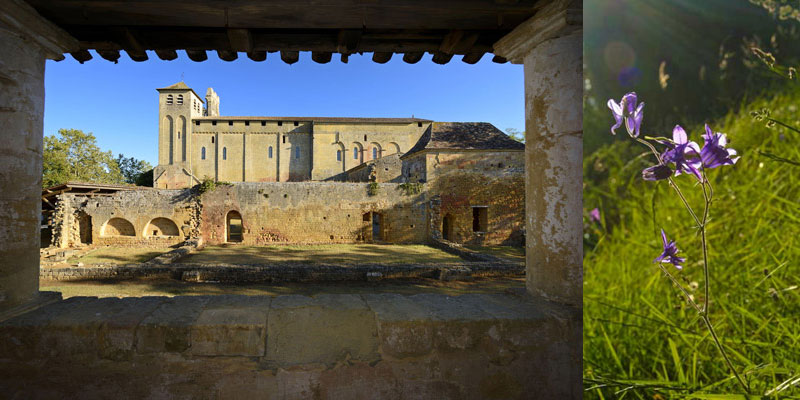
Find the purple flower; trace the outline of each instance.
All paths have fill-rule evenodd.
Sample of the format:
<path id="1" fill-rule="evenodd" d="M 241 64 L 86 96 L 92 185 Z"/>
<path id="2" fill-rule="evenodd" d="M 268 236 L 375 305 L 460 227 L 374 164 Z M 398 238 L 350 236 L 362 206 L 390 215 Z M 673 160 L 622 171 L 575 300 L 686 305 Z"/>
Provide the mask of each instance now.
<path id="1" fill-rule="evenodd" d="M 677 124 L 673 130 L 673 142 L 660 141 L 661 143 L 667 145 L 668 149 L 661 156 L 663 163 L 675 163 L 675 174 L 679 175 L 682 173 L 693 173 L 698 179 L 702 181 L 702 176 L 698 169 L 701 167 L 700 154 L 700 149 L 697 143 L 688 140 L 688 136 L 683 128 Z"/>
<path id="2" fill-rule="evenodd" d="M 663 229 L 661 231 L 663 246 L 663 251 L 654 261 L 654 263 L 669 263 L 673 264 L 676 269 L 680 270 L 683 268 L 681 264 L 685 261 L 685 258 L 677 256 L 677 254 L 679 251 L 674 241 L 668 241 L 667 237 Z"/>
<path id="3" fill-rule="evenodd" d="M 611 129 L 612 134 L 616 134 L 616 129 L 620 127 L 624 123 L 629 135 L 633 137 L 638 137 L 643 117 L 643 112 L 644 102 L 637 104 L 637 96 L 635 92 L 630 92 L 623 96 L 620 102 L 616 103 L 613 99 L 609 99 L 607 105 L 610 108 L 615 119 L 615 123 Z"/>
<path id="4" fill-rule="evenodd" d="M 598 208 L 593 208 L 589 213 L 590 221 L 599 223 L 601 221 L 600 212 Z"/>
<path id="5" fill-rule="evenodd" d="M 672 170 L 669 166 L 665 165 L 655 165 L 657 166 L 652 166 L 645 169 L 642 172 L 643 179 L 646 180 L 653 181 L 666 179 L 672 175 Z"/>
<path id="6" fill-rule="evenodd" d="M 738 161 L 739 157 L 734 157 L 738 154 L 735 150 L 726 148 L 727 142 L 726 135 L 718 132 L 713 132 L 707 123 L 705 126 L 704 145 L 700 153 L 702 164 L 704 168 L 715 168 L 724 165 L 733 165 Z"/>

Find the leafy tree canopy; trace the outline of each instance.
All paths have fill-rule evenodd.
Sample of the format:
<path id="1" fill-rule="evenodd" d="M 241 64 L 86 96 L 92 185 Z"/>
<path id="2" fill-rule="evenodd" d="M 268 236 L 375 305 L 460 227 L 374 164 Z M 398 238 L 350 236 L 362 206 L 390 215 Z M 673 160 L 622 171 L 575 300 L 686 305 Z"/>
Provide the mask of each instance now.
<path id="1" fill-rule="evenodd" d="M 68 181 L 75 181 L 99 183 L 121 183 L 125 181 L 116 161 L 110 151 L 104 152 L 97 146 L 95 136 L 91 133 L 85 133 L 81 130 L 69 129 L 60 129 L 57 135 L 44 137 L 43 171 L 43 187 L 48 187 L 64 183 Z"/>
<path id="2" fill-rule="evenodd" d="M 145 183 L 146 179 L 145 174 L 153 168 L 147 161 L 142 160 L 138 160 L 132 157 L 126 157 L 122 154 L 119 154 L 116 160 L 116 162 L 126 183 L 139 185 L 140 186 L 152 186 L 152 172 L 150 175 L 150 185 L 139 184 L 140 182 Z"/>

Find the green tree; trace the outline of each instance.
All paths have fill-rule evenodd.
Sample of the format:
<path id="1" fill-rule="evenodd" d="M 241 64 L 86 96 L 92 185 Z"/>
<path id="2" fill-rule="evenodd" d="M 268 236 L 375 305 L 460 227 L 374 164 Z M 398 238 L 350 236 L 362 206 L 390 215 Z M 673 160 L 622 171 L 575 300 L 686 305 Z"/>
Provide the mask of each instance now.
<path id="1" fill-rule="evenodd" d="M 525 143 L 525 132 L 521 132 L 518 130 L 514 128 L 508 128 L 504 131 L 509 137 L 516 141 L 523 143 Z"/>
<path id="2" fill-rule="evenodd" d="M 69 129 L 60 129 L 57 135 L 44 137 L 43 167 L 43 187 L 49 187 L 71 181 L 75 181 L 99 183 L 123 183 L 125 180 L 115 159 L 110 151 L 104 152 L 97 146 L 95 136 L 91 133 L 85 133 L 81 130 Z"/>
<path id="3" fill-rule="evenodd" d="M 122 154 L 119 154 L 116 160 L 119 169 L 126 183 L 134 184 L 142 186 L 147 186 L 139 183 L 145 183 L 147 180 L 144 175 L 153 168 L 147 161 L 142 160 L 138 160 L 133 157 L 126 157 Z M 149 186 L 152 186 L 152 176 L 150 179 L 151 182 Z"/>

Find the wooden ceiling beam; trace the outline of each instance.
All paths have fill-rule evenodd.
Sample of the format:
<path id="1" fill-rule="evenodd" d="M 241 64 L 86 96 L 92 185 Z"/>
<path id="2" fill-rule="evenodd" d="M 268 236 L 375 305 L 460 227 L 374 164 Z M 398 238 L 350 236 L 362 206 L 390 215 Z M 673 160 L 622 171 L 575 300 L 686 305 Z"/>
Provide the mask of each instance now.
<path id="1" fill-rule="evenodd" d="M 206 50 L 191 50 L 187 49 L 185 51 L 188 57 L 193 61 L 197 62 L 201 62 L 207 60 L 208 56 L 207 55 Z"/>
<path id="2" fill-rule="evenodd" d="M 176 51 L 172 49 L 156 49 L 155 51 L 158 57 L 162 60 L 168 61 L 172 60 L 177 59 L 178 55 Z"/>
<path id="3" fill-rule="evenodd" d="M 497 55 L 495 55 L 492 60 L 493 62 L 502 64 L 507 62 L 507 59 Z"/>
<path id="4" fill-rule="evenodd" d="M 392 52 L 374 52 L 373 55 L 372 60 L 377 63 L 383 64 L 388 62 L 392 58 L 393 54 Z"/>
<path id="5" fill-rule="evenodd" d="M 144 48 L 131 30 L 124 28 L 119 29 L 120 42 L 123 48 L 132 60 L 139 62 L 148 60 L 148 57 Z"/>
<path id="6" fill-rule="evenodd" d="M 299 52 L 297 51 L 281 51 L 280 54 L 281 60 L 290 65 L 297 62 L 299 59 Z"/>
<path id="7" fill-rule="evenodd" d="M 332 57 L 332 53 L 330 52 L 318 51 L 313 51 L 312 54 L 312 59 L 313 61 L 318 63 L 323 64 L 330 62 Z"/>
<path id="8" fill-rule="evenodd" d="M 240 52 L 251 52 L 253 49 L 253 42 L 252 37 L 248 29 L 227 29 L 227 33 L 230 44 L 233 51 Z"/>
<path id="9" fill-rule="evenodd" d="M 70 25 L 211 27 L 224 29 L 230 26 L 254 28 L 268 27 L 280 29 L 306 28 L 311 29 L 360 29 L 364 27 L 384 29 L 421 29 L 433 27 L 437 29 L 497 29 L 497 14 L 503 14 L 507 28 L 511 29 L 534 14 L 537 0 L 442 0 L 423 2 L 418 0 L 368 1 L 329 1 L 299 0 L 290 2 L 277 0 L 224 2 L 212 0 L 157 2 L 147 1 L 78 1 L 27 0 L 41 15 L 62 27 Z"/>
<path id="10" fill-rule="evenodd" d="M 248 51 L 247 54 L 248 58 L 254 61 L 259 62 L 265 61 L 267 57 L 267 52 L 265 51 Z"/>
<path id="11" fill-rule="evenodd" d="M 97 52 L 102 58 L 115 63 L 115 64 L 118 63 L 118 59 L 120 58 L 120 52 L 117 50 L 96 50 Z"/>
<path id="12" fill-rule="evenodd" d="M 403 61 L 410 64 L 414 64 L 420 61 L 424 54 L 424 52 L 406 52 L 403 56 Z"/>
<path id="13" fill-rule="evenodd" d="M 466 54 L 465 54 L 462 59 L 463 62 L 469 64 L 474 64 L 478 62 L 485 54 L 485 52 L 471 52 Z"/>
<path id="14" fill-rule="evenodd" d="M 452 59 L 453 55 L 454 54 L 450 54 L 441 52 L 434 52 L 432 60 L 435 63 L 442 65 L 446 64 Z"/>
<path id="15" fill-rule="evenodd" d="M 343 29 L 339 31 L 337 41 L 338 40 L 337 51 L 341 53 L 351 53 L 357 51 L 358 46 L 362 36 L 362 31 L 354 29 Z"/>
<path id="16" fill-rule="evenodd" d="M 239 57 L 236 51 L 224 50 L 216 50 L 218 57 L 223 60 L 226 61 L 230 62 L 235 60 Z"/>
<path id="17" fill-rule="evenodd" d="M 75 52 L 71 52 L 70 55 L 77 61 L 81 64 L 82 64 L 87 61 L 92 59 L 92 55 L 90 54 L 88 50 L 83 49 Z"/>

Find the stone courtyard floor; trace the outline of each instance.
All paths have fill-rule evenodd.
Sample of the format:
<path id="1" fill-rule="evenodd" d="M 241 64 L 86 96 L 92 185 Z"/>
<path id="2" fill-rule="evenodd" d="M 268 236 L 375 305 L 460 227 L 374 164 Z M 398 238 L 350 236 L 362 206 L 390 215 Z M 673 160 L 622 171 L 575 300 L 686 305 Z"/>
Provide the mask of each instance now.
<path id="1" fill-rule="evenodd" d="M 82 296 L 109 297 L 177 296 L 230 294 L 275 296 L 291 294 L 310 295 L 327 294 L 347 294 L 391 293 L 404 294 L 433 293 L 455 296 L 464 294 L 489 293 L 504 293 L 510 290 L 525 290 L 525 277 L 497 277 L 495 278 L 477 278 L 471 281 L 442 281 L 434 279 L 402 279 L 378 282 L 304 283 L 260 284 L 244 284 L 196 283 L 164 279 L 142 279 L 123 281 L 94 281 L 64 282 L 41 280 L 39 290 L 61 292 L 64 298 Z"/>
<path id="2" fill-rule="evenodd" d="M 390 245 L 368 244 L 331 244 L 327 245 L 297 245 L 253 246 L 235 245 L 207 246 L 201 250 L 182 259 L 182 263 L 262 264 L 274 262 L 293 262 L 343 264 L 372 263 L 392 264 L 397 263 L 420 264 L 432 264 L 462 262 L 460 257 L 426 245 Z"/>
<path id="3" fill-rule="evenodd" d="M 83 263 L 84 265 L 93 264 L 133 264 L 145 262 L 155 257 L 172 250 L 170 247 L 159 248 L 145 247 L 141 248 L 109 247 L 100 247 L 89 251 L 84 255 L 77 257 L 73 257 L 67 260 L 67 264 Z"/>

